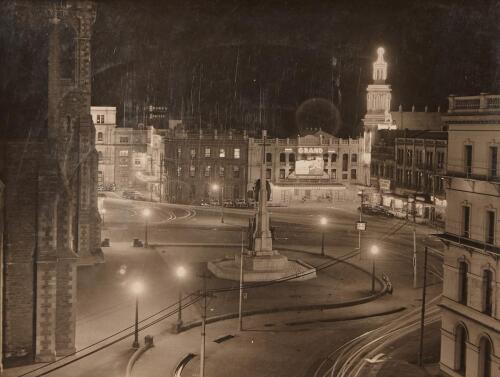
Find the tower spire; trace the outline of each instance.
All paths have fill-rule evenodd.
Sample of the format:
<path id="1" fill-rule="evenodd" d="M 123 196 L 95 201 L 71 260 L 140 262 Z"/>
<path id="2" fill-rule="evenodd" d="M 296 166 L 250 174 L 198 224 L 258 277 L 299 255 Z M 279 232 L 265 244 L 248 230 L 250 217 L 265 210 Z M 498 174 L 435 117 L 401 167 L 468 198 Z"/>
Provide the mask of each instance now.
<path id="1" fill-rule="evenodd" d="M 377 59 L 373 64 L 373 79 L 376 85 L 377 84 L 385 84 L 385 80 L 387 79 L 387 63 L 384 59 L 385 50 L 382 46 L 377 49 Z"/>

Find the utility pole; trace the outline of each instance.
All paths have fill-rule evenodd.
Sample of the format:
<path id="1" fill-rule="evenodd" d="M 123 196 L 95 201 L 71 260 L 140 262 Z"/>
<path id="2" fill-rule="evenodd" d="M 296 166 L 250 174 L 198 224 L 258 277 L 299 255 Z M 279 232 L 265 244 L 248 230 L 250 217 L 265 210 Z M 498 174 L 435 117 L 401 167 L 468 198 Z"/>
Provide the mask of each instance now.
<path id="1" fill-rule="evenodd" d="M 162 186 L 163 168 L 163 155 L 161 155 L 160 160 L 160 168 L 159 185 L 159 201 L 161 204 L 162 200 Z"/>
<path id="2" fill-rule="evenodd" d="M 201 335 L 201 340 L 200 363 L 200 377 L 204 377 L 205 361 L 205 355 L 206 321 L 206 316 L 207 300 L 206 279 L 206 275 L 204 271 L 203 276 L 203 287 L 202 291 L 203 299 L 202 318 Z"/>
<path id="3" fill-rule="evenodd" d="M 360 213 L 359 221 L 360 223 L 364 220 L 362 220 L 363 208 L 363 202 L 364 190 L 361 190 L 360 201 Z M 361 259 L 361 231 L 362 230 L 358 229 L 358 248 L 360 257 Z"/>
<path id="4" fill-rule="evenodd" d="M 416 289 L 417 287 L 417 256 L 416 237 L 416 228 L 414 223 L 413 225 L 413 288 Z"/>
<path id="5" fill-rule="evenodd" d="M 243 286 L 244 282 L 243 281 L 244 276 L 243 271 L 244 247 L 243 245 L 244 233 L 242 228 L 241 235 L 241 241 L 240 262 L 240 277 L 239 298 L 239 321 L 238 330 L 241 331 L 243 330 L 242 315 L 242 310 Z"/>
<path id="6" fill-rule="evenodd" d="M 420 332 L 420 343 L 419 352 L 418 365 L 422 368 L 423 362 L 423 348 L 424 326 L 425 314 L 426 296 L 426 292 L 427 258 L 428 250 L 425 246 L 424 253 L 424 275 L 423 280 L 422 303 L 421 311 Z"/>

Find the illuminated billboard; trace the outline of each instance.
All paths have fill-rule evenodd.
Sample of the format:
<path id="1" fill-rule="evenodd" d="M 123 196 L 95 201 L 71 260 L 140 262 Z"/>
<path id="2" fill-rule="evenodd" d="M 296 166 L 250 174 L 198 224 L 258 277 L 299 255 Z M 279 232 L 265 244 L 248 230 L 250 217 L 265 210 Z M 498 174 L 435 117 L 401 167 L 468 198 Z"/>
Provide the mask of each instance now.
<path id="1" fill-rule="evenodd" d="M 295 173 L 297 176 L 301 175 L 302 176 L 323 176 L 324 162 L 322 156 L 317 156 L 313 159 L 296 161 L 295 166 Z"/>

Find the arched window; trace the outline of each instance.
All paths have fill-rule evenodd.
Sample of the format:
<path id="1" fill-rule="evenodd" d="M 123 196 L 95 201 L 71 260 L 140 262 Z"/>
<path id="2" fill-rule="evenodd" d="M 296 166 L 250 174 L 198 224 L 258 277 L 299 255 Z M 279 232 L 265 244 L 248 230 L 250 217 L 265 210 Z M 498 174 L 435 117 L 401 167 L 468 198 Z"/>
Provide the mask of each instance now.
<path id="1" fill-rule="evenodd" d="M 103 134 L 102 132 L 98 132 L 97 137 L 98 141 L 103 141 Z"/>
<path id="2" fill-rule="evenodd" d="M 458 271 L 459 275 L 458 284 L 458 300 L 461 304 L 466 305 L 467 305 L 468 292 L 468 264 L 464 261 L 460 261 L 459 263 L 459 267 Z"/>
<path id="3" fill-rule="evenodd" d="M 485 336 L 480 338 L 479 347 L 479 356 L 478 377 L 492 377 L 492 346 L 491 342 L 489 338 Z"/>
<path id="4" fill-rule="evenodd" d="M 464 326 L 460 324 L 456 327 L 455 336 L 455 370 L 461 375 L 465 376 L 466 370 L 467 345 L 467 332 Z"/>
<path id="5" fill-rule="evenodd" d="M 491 316 L 493 312 L 493 273 L 490 269 L 483 270 L 483 312 L 486 314 Z"/>
<path id="6" fill-rule="evenodd" d="M 343 154 L 342 159 L 342 171 L 347 171 L 348 169 L 348 154 Z"/>

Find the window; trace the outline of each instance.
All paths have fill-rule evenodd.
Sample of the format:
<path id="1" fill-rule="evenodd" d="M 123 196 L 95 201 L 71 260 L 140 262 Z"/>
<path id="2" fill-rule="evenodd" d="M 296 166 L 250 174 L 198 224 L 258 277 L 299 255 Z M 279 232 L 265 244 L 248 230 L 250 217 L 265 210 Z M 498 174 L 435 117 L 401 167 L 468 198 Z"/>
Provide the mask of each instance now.
<path id="1" fill-rule="evenodd" d="M 489 176 L 492 178 L 496 178 L 497 176 L 497 170 L 498 156 L 497 158 L 498 149 L 496 146 L 492 146 L 491 148 L 490 146 L 490 172 Z"/>
<path id="2" fill-rule="evenodd" d="M 465 148 L 464 158 L 465 168 L 465 172 L 467 176 L 470 176 L 472 173 L 472 145 L 466 145 Z"/>
<path id="3" fill-rule="evenodd" d="M 240 170 L 239 166 L 234 166 L 233 169 L 233 178 L 239 178 L 240 176 Z"/>
<path id="4" fill-rule="evenodd" d="M 103 141 L 103 134 L 102 132 L 98 132 L 97 137 L 98 141 Z"/>
<path id="5" fill-rule="evenodd" d="M 103 160 L 103 155 L 102 151 L 99 151 L 98 154 L 98 160 L 101 161 Z"/>
<path id="6" fill-rule="evenodd" d="M 177 158 L 181 158 L 182 154 L 182 149 L 183 148 L 179 147 L 177 149 Z"/>
<path id="7" fill-rule="evenodd" d="M 479 360 L 478 377 L 489 377 L 493 376 L 492 371 L 492 346 L 491 341 L 488 337 L 484 336 L 480 338 L 479 347 Z"/>
<path id="8" fill-rule="evenodd" d="M 356 180 L 356 169 L 351 169 L 351 178 L 352 180 Z"/>
<path id="9" fill-rule="evenodd" d="M 443 169 L 444 167 L 445 152 L 439 152 L 438 150 L 437 155 L 437 168 L 439 169 Z"/>
<path id="10" fill-rule="evenodd" d="M 280 169 L 279 174 L 279 178 L 281 179 L 285 179 L 285 169 Z"/>
<path id="11" fill-rule="evenodd" d="M 177 169 L 177 176 L 180 177 L 182 172 L 182 167 L 178 166 Z"/>
<path id="12" fill-rule="evenodd" d="M 136 166 L 140 166 L 141 164 L 141 160 L 137 159 L 136 160 L 135 158 L 134 163 Z"/>
<path id="13" fill-rule="evenodd" d="M 356 163 L 357 161 L 357 154 L 352 154 L 351 157 L 351 161 L 352 163 Z"/>
<path id="14" fill-rule="evenodd" d="M 220 166 L 219 169 L 219 175 L 220 177 L 224 177 L 225 171 L 225 170 L 224 166 Z"/>
<path id="15" fill-rule="evenodd" d="M 196 170 L 195 166 L 191 165 L 189 171 L 189 176 L 191 177 L 195 177 Z"/>
<path id="16" fill-rule="evenodd" d="M 417 167 L 421 167 L 422 166 L 423 158 L 423 151 L 421 150 L 419 150 L 415 152 L 416 158 L 416 163 Z"/>
<path id="17" fill-rule="evenodd" d="M 426 167 L 428 168 L 432 168 L 433 166 L 433 152 L 431 151 L 426 151 Z"/>
<path id="18" fill-rule="evenodd" d="M 271 169 L 266 169 L 266 179 L 271 179 L 272 171 Z"/>
<path id="19" fill-rule="evenodd" d="M 206 177 L 210 177 L 211 173 L 211 167 L 212 166 L 209 165 L 205 166 L 204 175 Z"/>
<path id="20" fill-rule="evenodd" d="M 342 171 L 344 172 L 348 170 L 348 154 L 343 154 L 342 161 Z"/>
<path id="21" fill-rule="evenodd" d="M 221 158 L 225 158 L 225 150 L 224 148 L 220 148 L 219 153 L 219 157 Z"/>
<path id="22" fill-rule="evenodd" d="M 466 363 L 467 357 L 466 359 L 467 343 L 467 334 L 466 330 L 463 325 L 457 325 L 455 332 L 455 369 L 460 375 L 465 375 L 466 369 Z"/>
<path id="23" fill-rule="evenodd" d="M 127 143 L 129 142 L 129 138 L 127 137 L 121 137 L 119 139 L 121 144 L 122 143 Z"/>
<path id="24" fill-rule="evenodd" d="M 292 163 L 290 164 L 295 163 L 295 155 L 294 153 L 290 153 L 289 156 L 289 162 Z"/>
<path id="25" fill-rule="evenodd" d="M 121 150 L 119 151 L 119 155 L 120 157 L 124 157 L 128 156 L 128 150 Z"/>
<path id="26" fill-rule="evenodd" d="M 412 171 L 410 170 L 406 170 L 405 173 L 405 183 L 407 187 L 410 187 L 412 184 Z"/>
<path id="27" fill-rule="evenodd" d="M 96 120 L 98 125 L 99 124 L 104 124 L 104 116 L 103 114 L 101 115 L 97 115 Z"/>
<path id="28" fill-rule="evenodd" d="M 329 156 L 326 152 L 324 155 L 323 153 L 323 160 L 325 165 L 328 164 Z"/>
<path id="29" fill-rule="evenodd" d="M 468 295 L 468 264 L 464 261 L 460 261 L 458 270 L 459 274 L 458 300 L 458 302 L 464 305 L 467 305 Z"/>
<path id="30" fill-rule="evenodd" d="M 490 244 L 494 244 L 495 242 L 495 212 L 491 210 L 490 210 L 486 212 L 486 235 L 485 239 L 486 243 Z"/>
<path id="31" fill-rule="evenodd" d="M 331 158 L 331 162 L 336 162 L 337 160 L 337 155 L 336 153 L 332 153 Z"/>
<path id="32" fill-rule="evenodd" d="M 343 171 L 342 176 L 342 180 L 347 180 L 348 178 L 348 173 L 344 173 Z"/>
<path id="33" fill-rule="evenodd" d="M 271 163 L 272 161 L 272 153 L 268 153 L 270 152 L 266 153 L 266 163 Z"/>
<path id="34" fill-rule="evenodd" d="M 234 151 L 234 159 L 240 159 L 240 148 L 235 148 Z"/>
<path id="35" fill-rule="evenodd" d="M 337 173 L 336 169 L 332 169 L 331 172 L 331 179 L 332 179 L 336 180 L 337 178 L 336 173 Z"/>
<path id="36" fill-rule="evenodd" d="M 493 293 L 493 274 L 491 270 L 487 269 L 483 271 L 483 312 L 488 315 L 491 316 L 493 312 L 493 298 L 494 300 Z"/>
<path id="37" fill-rule="evenodd" d="M 286 161 L 286 154 L 284 153 L 280 153 L 279 158 L 280 158 L 280 162 L 283 163 L 287 162 Z"/>
<path id="38" fill-rule="evenodd" d="M 196 149 L 192 148 L 190 150 L 190 154 L 191 158 L 196 158 Z"/>
<path id="39" fill-rule="evenodd" d="M 412 165 L 413 153 L 413 151 L 411 150 L 407 150 L 406 157 L 406 164 L 408 165 Z"/>
<path id="40" fill-rule="evenodd" d="M 462 209 L 462 236 L 468 238 L 470 237 L 470 206 L 463 206 Z"/>
<path id="41" fill-rule="evenodd" d="M 207 158 L 211 157 L 211 149 L 209 147 L 205 147 L 205 151 L 204 154 L 205 158 Z"/>
<path id="42" fill-rule="evenodd" d="M 404 154 L 404 150 L 400 148 L 397 151 L 397 163 L 399 164 L 403 164 Z"/>

